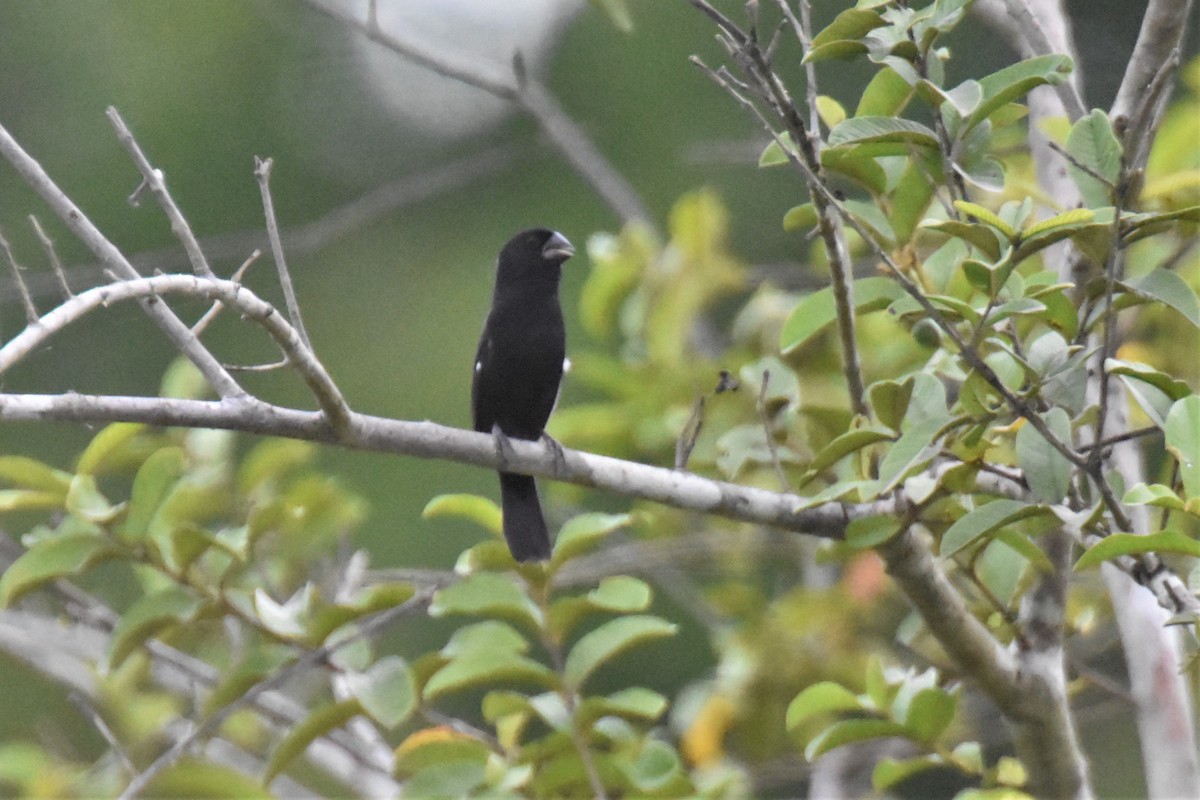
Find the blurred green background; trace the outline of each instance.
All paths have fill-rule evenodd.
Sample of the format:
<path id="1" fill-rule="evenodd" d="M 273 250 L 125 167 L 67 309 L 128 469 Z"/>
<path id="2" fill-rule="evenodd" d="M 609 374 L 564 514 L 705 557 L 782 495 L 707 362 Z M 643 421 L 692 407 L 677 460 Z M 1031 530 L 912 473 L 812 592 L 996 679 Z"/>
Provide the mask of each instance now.
<path id="1" fill-rule="evenodd" d="M 262 212 L 252 157 L 274 158 L 273 193 L 307 327 L 319 354 L 357 411 L 468 426 L 470 362 L 491 291 L 492 263 L 499 245 L 515 230 L 534 224 L 555 227 L 574 241 L 581 254 L 567 265 L 563 299 L 569 315 L 588 269 L 585 244 L 591 233 L 617 230 L 619 222 L 525 118 L 510 112 L 491 114 L 482 95 L 449 102 L 446 88 L 307 6 L 292 0 L 0 0 L 0 121 L 142 271 L 185 269 L 182 251 L 152 198 L 133 208 L 126 200 L 140 180 L 104 115 L 110 104 L 121 112 L 204 244 L 212 245 L 217 273 L 228 276 L 261 240 Z M 623 34 L 596 5 L 572 2 L 427 2 L 427 18 L 460 49 L 472 47 L 470 16 L 494 5 L 505 25 L 482 24 L 503 46 L 507 28 L 534 34 L 522 47 L 562 104 L 635 188 L 660 226 L 680 193 L 712 186 L 730 210 L 733 251 L 779 283 L 798 279 L 801 246 L 781 229 L 779 219 L 803 195 L 792 173 L 753 169 L 763 133 L 686 59 L 695 52 L 712 65 L 722 60 L 709 22 L 682 0 L 630 3 L 635 28 Z M 442 492 L 495 493 L 493 474 L 469 467 L 327 449 L 320 463 L 368 500 L 370 517 L 358 534 L 376 566 L 447 565 L 478 533 L 458 523 L 421 520 L 420 509 Z M 5 378 L 4 391 L 153 394 L 172 353 L 157 331 L 132 305 L 93 316 Z M 0 165 L 0 225 L 24 265 L 43 311 L 57 299 L 25 217 L 34 212 L 52 234 L 78 288 L 103 280 L 90 257 L 4 163 Z M 1078 31 L 1090 103 L 1106 107 L 1136 33 L 1141 3 L 1079 1 Z M 53 689 L 19 667 L 0 661 L 0 737 L 37 735 L 42 716 L 74 713 Z M 427 195 L 393 207 L 316 248 L 295 233 L 406 175 Z M 0 426 L 0 452 L 28 454 L 66 467 L 93 432 L 72 425 Z M 979 76 L 1013 59 L 998 38 L 974 22 L 957 33 L 952 73 Z M 259 331 L 225 318 L 206 338 L 222 360 L 241 363 L 269 360 L 275 355 Z M 245 376 L 247 386 L 272 401 L 311 406 L 298 380 L 284 373 Z M 712 666 L 703 633 L 694 630 L 688 662 L 654 666 L 663 685 L 676 685 Z M 851 104 L 866 70 L 838 65 L 824 71 L 821 90 Z M 489 166 L 451 189 L 436 189 L 430 176 L 482 156 Z M 269 300 L 280 300 L 269 256 L 264 256 L 246 282 Z M 21 306 L 5 280 L 0 333 L 9 337 L 23 326 Z M 818 25 L 850 3 L 816 2 Z M 406 644 L 415 650 L 440 644 L 433 629 Z M 570 348 L 597 348 L 576 327 L 569 332 Z M 440 129 L 433 118 L 447 107 L 458 116 Z M 582 398 L 567 378 L 562 403 Z M 630 671 L 651 668 L 631 658 Z M 736 15 L 741 2 L 720 4 Z"/>

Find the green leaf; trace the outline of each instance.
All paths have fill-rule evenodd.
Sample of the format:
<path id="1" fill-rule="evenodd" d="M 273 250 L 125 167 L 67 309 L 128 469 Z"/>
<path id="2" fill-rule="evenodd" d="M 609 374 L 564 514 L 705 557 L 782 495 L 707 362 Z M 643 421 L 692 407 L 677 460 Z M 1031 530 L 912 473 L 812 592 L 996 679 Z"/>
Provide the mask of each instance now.
<path id="1" fill-rule="evenodd" d="M 901 245 L 910 242 L 919 222 L 927 210 L 934 195 L 934 184 L 930 177 L 928 167 L 919 160 L 910 161 L 900 177 L 892 194 L 892 206 L 889 218 L 896 241 Z"/>
<path id="2" fill-rule="evenodd" d="M 59 504 L 64 501 L 71 482 L 72 474 L 51 467 L 34 459 L 21 456 L 0 456 L 0 481 L 18 487 L 42 492 L 59 497 Z"/>
<path id="3" fill-rule="evenodd" d="M 493 654 L 482 651 L 473 651 L 453 659 L 430 677 L 423 687 L 423 697 L 427 700 L 432 700 L 446 693 L 484 687 L 490 687 L 505 683 L 531 684 L 546 688 L 556 687 L 558 683 L 557 675 L 546 666 L 527 657 L 510 652 Z"/>
<path id="4" fill-rule="evenodd" d="M 829 171 L 836 172 L 853 180 L 861 185 L 874 195 L 881 195 L 886 192 L 888 185 L 888 177 L 871 151 L 873 145 L 849 145 L 842 148 L 823 148 L 819 156 L 822 166 Z"/>
<path id="5" fill-rule="evenodd" d="M 1174 402 L 1166 417 L 1164 429 L 1166 448 L 1177 460 L 1181 480 L 1188 498 L 1200 498 L 1200 396 L 1192 395 Z"/>
<path id="6" fill-rule="evenodd" d="M 39 540 L 11 564 L 0 577 L 0 607 L 7 607 L 25 594 L 54 579 L 82 573 L 95 564 L 116 554 L 119 550 L 114 543 L 102 536 L 82 533 L 56 536 Z"/>
<path id="7" fill-rule="evenodd" d="M 878 12 L 872 10 L 856 8 L 850 8 L 839 13 L 830 24 L 814 35 L 811 42 L 813 49 L 832 42 L 842 40 L 855 40 L 861 38 L 874 29 L 887 24 Z"/>
<path id="8" fill-rule="evenodd" d="M 1152 484 L 1138 483 L 1126 492 L 1121 502 L 1128 505 L 1151 505 L 1176 510 L 1184 510 L 1186 506 L 1183 500 L 1168 486 L 1160 484 Z"/>
<path id="9" fill-rule="evenodd" d="M 112 505 L 100 491 L 93 475 L 81 472 L 73 477 L 65 502 L 66 510 L 84 520 L 101 525 L 111 522 L 117 518 L 123 510 L 123 505 Z"/>
<path id="10" fill-rule="evenodd" d="M 828 128 L 832 128 L 846 119 L 847 115 L 845 109 L 834 98 L 824 95 L 818 95 L 816 99 L 816 107 L 821 120 Z"/>
<path id="11" fill-rule="evenodd" d="M 906 714 L 903 722 L 910 732 L 911 738 L 926 744 L 932 744 L 940 737 L 952 721 L 957 708 L 957 699 L 955 695 L 937 687 L 929 687 L 921 690 L 914 695 L 908 705 Z"/>
<path id="12" fill-rule="evenodd" d="M 854 549 L 866 549 L 874 547 L 886 541 L 896 534 L 900 528 L 900 521 L 894 516 L 869 516 L 855 519 L 849 522 L 846 528 L 845 537 L 845 544 Z"/>
<path id="13" fill-rule="evenodd" d="M 627 514 L 584 513 L 573 517 L 563 525 L 554 543 L 551 564 L 554 569 L 575 557 L 589 551 L 596 546 L 611 533 L 630 524 L 632 518 Z"/>
<path id="14" fill-rule="evenodd" d="M 490 572 L 480 572 L 468 576 L 459 582 L 441 589 L 435 594 L 428 613 L 435 618 L 449 614 L 459 614 L 494 617 L 523 624 L 536 631 L 542 626 L 543 616 L 537 605 L 517 584 L 509 575 Z"/>
<path id="15" fill-rule="evenodd" d="M 888 757 L 883 758 L 877 762 L 872 774 L 872 787 L 878 794 L 887 794 L 890 789 L 925 771 L 945 767 L 945 761 L 941 756 L 934 754 L 898 760 Z"/>
<path id="16" fill-rule="evenodd" d="M 1035 498 L 1041 502 L 1052 504 L 1060 503 L 1069 491 L 1072 472 L 1072 463 L 1051 445 L 1033 425 L 1027 421 L 1017 432 L 1015 444 L 1017 460 Z M 1050 431 L 1060 442 L 1071 444 L 1071 429 L 1069 417 L 1063 409 L 1056 407 L 1042 415 L 1043 420 Z"/>
<path id="17" fill-rule="evenodd" d="M 576 717 L 577 723 L 587 726 L 603 716 L 614 716 L 636 722 L 655 722 L 667 711 L 669 704 L 667 698 L 657 692 L 641 687 L 629 687 L 606 697 L 586 697 L 579 706 Z"/>
<path id="18" fill-rule="evenodd" d="M 833 128 L 829 133 L 828 142 L 831 147 L 860 143 L 884 143 L 937 149 L 938 145 L 937 135 L 931 129 L 919 123 L 902 118 L 882 116 L 876 117 L 856 117 L 848 119 Z M 895 154 L 907 154 L 903 147 Z"/>
<path id="19" fill-rule="evenodd" d="M 832 288 L 828 287 L 803 298 L 795 307 L 782 327 L 780 335 L 781 352 L 786 355 L 803 345 L 836 320 L 836 305 Z M 903 293 L 903 289 L 892 279 L 884 277 L 870 277 L 856 280 L 853 286 L 855 313 L 860 314 L 883 309 Z"/>
<path id="20" fill-rule="evenodd" d="M 109 671 L 118 668 L 130 654 L 147 640 L 169 626 L 183 624 L 194 620 L 205 606 L 205 602 L 190 592 L 172 584 L 166 588 L 140 597 L 121 615 L 110 639 L 107 661 Z"/>
<path id="21" fill-rule="evenodd" d="M 146 537 L 151 521 L 163 502 L 184 472 L 184 453 L 180 447 L 167 447 L 154 452 L 140 467 L 133 481 L 127 515 L 118 532 L 124 541 L 133 542 L 142 540 Z"/>
<path id="22" fill-rule="evenodd" d="M 942 536 L 940 547 L 941 557 L 950 557 L 973 543 L 979 539 L 993 534 L 1002 528 L 1024 519 L 1051 514 L 1047 508 L 1001 497 L 976 508 L 957 520 Z"/>
<path id="23" fill-rule="evenodd" d="M 653 738 L 647 738 L 637 758 L 623 771 L 638 790 L 648 795 L 663 790 L 682 773 L 682 767 L 678 755 L 673 747 L 667 743 Z"/>
<path id="24" fill-rule="evenodd" d="M 649 584 L 637 578 L 619 575 L 607 577 L 601 580 L 598 586 L 587 594 L 587 599 L 594 608 L 620 613 L 643 611 L 649 606 L 652 599 L 652 591 Z"/>
<path id="25" fill-rule="evenodd" d="M 1176 272 L 1159 268 L 1128 282 L 1137 293 L 1166 304 L 1180 313 L 1194 326 L 1200 327 L 1200 301 L 1190 286 Z"/>
<path id="26" fill-rule="evenodd" d="M 783 229 L 787 232 L 809 229 L 817 225 L 819 219 L 813 203 L 809 202 L 792 208 L 786 213 L 783 219 Z"/>
<path id="27" fill-rule="evenodd" d="M 954 206 L 962 213 L 975 218 L 994 229 L 1010 241 L 1015 240 L 1019 232 L 1011 225 L 983 206 L 965 200 L 954 200 Z"/>
<path id="28" fill-rule="evenodd" d="M 149 798 L 205 798 L 209 800 L 274 800 L 274 796 L 263 787 L 264 783 L 232 768 L 207 760 L 202 761 L 189 758 L 185 758 L 168 767 L 154 777 L 144 788 L 139 796 Z"/>
<path id="29" fill-rule="evenodd" d="M 808 720 L 820 715 L 842 712 L 855 712 L 863 710 L 862 703 L 857 695 L 838 683 L 827 681 L 823 681 L 808 686 L 788 704 L 785 726 L 788 731 L 795 731 L 800 725 Z"/>
<path id="30" fill-rule="evenodd" d="M 910 377 L 903 381 L 884 380 L 873 383 L 868 390 L 869 401 L 873 412 L 880 422 L 892 430 L 899 431 L 904 420 L 914 390 L 914 380 Z"/>
<path id="31" fill-rule="evenodd" d="M 475 523 L 496 536 L 500 536 L 502 529 L 502 514 L 498 505 L 490 499 L 470 494 L 443 494 L 435 497 L 428 502 L 422 512 L 423 518 L 454 517 L 463 518 Z"/>
<path id="32" fill-rule="evenodd" d="M 371 665 L 366 672 L 349 671 L 345 674 L 347 686 L 365 713 L 386 729 L 393 729 L 405 720 L 414 712 L 418 703 L 416 683 L 413 673 L 403 658 L 391 654 Z"/>
<path id="33" fill-rule="evenodd" d="M 796 154 L 796 148 L 789 134 L 783 133 L 780 137 L 769 142 L 760 155 L 758 162 L 758 167 L 762 168 L 781 165 L 789 163 L 789 153 Z"/>
<path id="34" fill-rule="evenodd" d="M 240 493 L 249 495 L 254 493 L 266 484 L 276 484 L 289 473 L 312 462 L 317 452 L 314 443 L 290 439 L 270 438 L 257 443 L 241 462 L 237 474 L 237 484 Z"/>
<path id="35" fill-rule="evenodd" d="M 649 615 L 635 615 L 610 620 L 582 637 L 572 647 L 566 658 L 563 671 L 563 677 L 568 686 L 578 689 L 597 668 L 630 648 L 675 634 L 677 626 L 658 617 Z"/>
<path id="36" fill-rule="evenodd" d="M 875 494 L 883 494 L 889 491 L 920 466 L 921 462 L 933 455 L 939 446 L 936 439 L 947 422 L 945 418 L 929 418 L 913 424 L 886 453 L 879 467 L 878 487 Z"/>
<path id="37" fill-rule="evenodd" d="M 146 426 L 141 423 L 111 423 L 101 430 L 89 443 L 80 457 L 77 466 L 77 473 L 81 475 L 93 475 L 105 471 L 115 461 L 120 461 L 122 452 L 132 439 L 145 430 Z"/>
<path id="38" fill-rule="evenodd" d="M 914 88 L 890 67 L 882 67 L 864 89 L 855 112 L 854 117 L 895 117 L 902 111 L 914 94 Z"/>
<path id="39" fill-rule="evenodd" d="M 56 492 L 37 490 L 15 489 L 17 490 L 0 490 L 0 513 L 27 510 L 42 510 L 63 508 L 65 501 L 65 495 Z"/>
<path id="40" fill-rule="evenodd" d="M 1095 108 L 1090 114 L 1079 119 L 1072 127 L 1066 143 L 1066 150 L 1073 160 L 1068 162 L 1068 172 L 1079 190 L 1086 206 L 1097 208 L 1111 206 L 1116 184 L 1120 177 L 1122 149 L 1106 113 Z M 1089 172 L 1075 164 L 1085 166 Z"/>
<path id="41" fill-rule="evenodd" d="M 876 428 L 869 428 L 849 431 L 840 435 L 818 452 L 809 466 L 809 472 L 815 474 L 831 466 L 846 456 L 863 448 L 892 438 L 889 432 Z"/>
<path id="42" fill-rule="evenodd" d="M 848 60 L 868 52 L 869 48 L 865 43 L 853 40 L 835 40 L 812 48 L 804 56 L 801 63 L 812 63 L 830 60 Z"/>
<path id="43" fill-rule="evenodd" d="M 1059 214 L 1036 223 L 1024 229 L 1021 233 L 1022 240 L 1028 240 L 1046 232 L 1061 229 L 1069 229 L 1090 223 L 1095 219 L 1095 213 L 1090 209 L 1081 209 L 1072 210 Z"/>
<path id="44" fill-rule="evenodd" d="M 1178 553 L 1200 558 L 1200 542 L 1178 531 L 1172 530 L 1164 530 L 1153 534 L 1143 535 L 1128 533 L 1118 533 L 1107 536 L 1084 552 L 1073 567 L 1077 571 L 1097 566 L 1105 561 L 1124 555 L 1135 555 L 1149 552 L 1162 553 Z"/>
<path id="45" fill-rule="evenodd" d="M 983 99 L 967 119 L 966 128 L 975 127 L 993 113 L 1037 86 L 1047 84 L 1055 85 L 1064 81 L 1072 68 L 1072 62 L 1066 55 L 1047 55 L 1030 58 L 979 79 Z"/>
<path id="46" fill-rule="evenodd" d="M 362 712 L 359 702 L 355 699 L 349 699 L 321 707 L 306 717 L 303 721 L 289 729 L 287 733 L 272 752 L 264 772 L 263 783 L 267 784 L 301 755 L 314 740 L 340 727 Z"/>
<path id="47" fill-rule="evenodd" d="M 1192 393 L 1187 383 L 1157 370 L 1146 364 L 1110 358 L 1104 362 L 1104 369 L 1111 374 L 1129 377 L 1150 384 L 1162 392 L 1173 401 L 1181 400 Z"/>
<path id="48" fill-rule="evenodd" d="M 805 750 L 805 758 L 810 761 L 831 750 L 847 744 L 874 739 L 896 737 L 908 737 L 910 733 L 903 725 L 889 720 L 873 719 L 851 719 L 835 723 L 811 740 Z"/>

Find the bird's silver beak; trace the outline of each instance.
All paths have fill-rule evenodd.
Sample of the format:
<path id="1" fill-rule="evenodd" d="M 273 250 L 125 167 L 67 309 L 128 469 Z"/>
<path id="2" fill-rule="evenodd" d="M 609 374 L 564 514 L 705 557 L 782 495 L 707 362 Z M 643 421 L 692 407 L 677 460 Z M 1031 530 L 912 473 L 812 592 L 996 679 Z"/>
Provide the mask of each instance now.
<path id="1" fill-rule="evenodd" d="M 560 260 L 564 261 L 574 255 L 575 249 L 573 245 L 560 233 L 554 232 L 544 245 L 541 252 L 543 257 L 549 260 Z"/>

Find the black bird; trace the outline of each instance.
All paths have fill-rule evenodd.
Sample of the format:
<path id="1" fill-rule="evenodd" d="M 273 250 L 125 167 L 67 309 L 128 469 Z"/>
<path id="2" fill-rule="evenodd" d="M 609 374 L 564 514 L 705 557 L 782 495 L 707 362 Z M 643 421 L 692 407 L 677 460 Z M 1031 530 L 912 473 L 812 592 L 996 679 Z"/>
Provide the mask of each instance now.
<path id="1" fill-rule="evenodd" d="M 494 433 L 502 450 L 506 437 L 538 441 L 557 399 L 565 358 L 565 328 L 558 295 L 562 264 L 574 254 L 574 248 L 563 235 L 545 228 L 532 228 L 516 234 L 503 248 L 498 257 L 493 301 L 477 348 L 472 389 L 472 410 L 475 431 Z M 551 551 L 550 537 L 541 510 L 534 478 L 526 475 L 499 472 L 504 535 L 513 558 L 520 562 L 549 559 Z"/>

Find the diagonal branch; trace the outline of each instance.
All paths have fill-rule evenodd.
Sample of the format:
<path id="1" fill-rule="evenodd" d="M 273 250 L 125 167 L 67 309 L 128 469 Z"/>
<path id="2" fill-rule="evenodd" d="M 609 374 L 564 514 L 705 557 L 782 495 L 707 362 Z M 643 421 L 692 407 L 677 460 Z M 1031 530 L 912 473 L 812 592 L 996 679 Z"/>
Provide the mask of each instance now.
<path id="1" fill-rule="evenodd" d="M 379 25 L 372 0 L 365 20 L 358 19 L 342 8 L 314 0 L 301 0 L 310 8 L 362 33 L 370 40 L 435 73 L 481 90 L 493 96 L 513 103 L 530 116 L 558 151 L 624 224 L 636 222 L 652 225 L 652 218 L 634 188 L 602 154 L 582 128 L 570 118 L 542 84 L 522 70 L 519 55 L 512 69 L 487 63 L 463 53 L 442 47 L 435 48 L 404 31 L 386 30 Z"/>
<path id="2" fill-rule="evenodd" d="M 75 235 L 87 246 L 106 268 L 122 278 L 137 278 L 138 274 L 117 247 L 105 237 L 70 198 L 58 187 L 37 162 L 20 145 L 4 127 L 0 124 L 0 154 L 9 161 L 29 186 L 35 190 Z M 139 301 L 146 313 L 155 321 L 181 353 L 193 363 L 221 398 L 245 398 L 245 392 L 180 319 L 159 299 L 151 297 Z"/>

